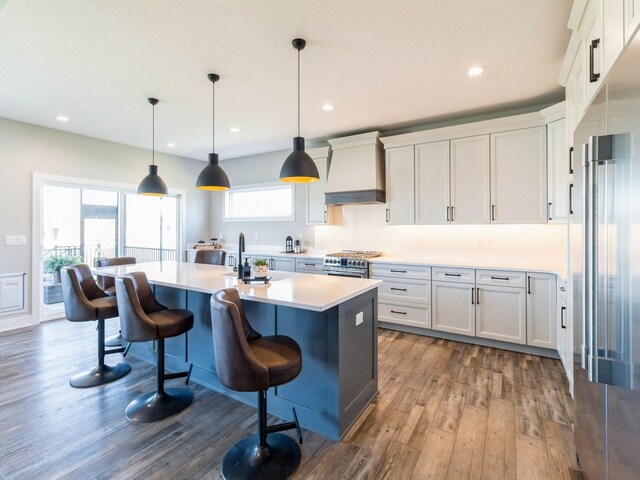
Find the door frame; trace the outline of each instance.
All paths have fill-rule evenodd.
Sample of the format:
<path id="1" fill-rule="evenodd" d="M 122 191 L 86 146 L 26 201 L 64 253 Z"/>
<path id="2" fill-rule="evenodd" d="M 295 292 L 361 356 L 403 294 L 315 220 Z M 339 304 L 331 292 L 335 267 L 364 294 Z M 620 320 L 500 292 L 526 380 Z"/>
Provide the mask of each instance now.
<path id="1" fill-rule="evenodd" d="M 43 222 L 42 194 L 44 186 L 51 185 L 74 188 L 83 188 L 88 189 L 95 187 L 102 189 L 113 189 L 121 193 L 131 193 L 137 191 L 137 185 L 125 183 L 104 181 L 93 179 L 45 174 L 34 172 L 32 180 L 32 237 L 31 274 L 31 324 L 35 325 L 45 321 L 52 320 L 61 317 L 51 318 L 42 318 L 41 308 L 43 295 L 43 266 L 41 261 Z M 179 232 L 177 242 L 177 254 L 179 259 L 179 253 L 185 250 L 186 238 L 186 190 L 170 188 L 169 194 L 177 197 L 178 204 L 177 221 Z"/>

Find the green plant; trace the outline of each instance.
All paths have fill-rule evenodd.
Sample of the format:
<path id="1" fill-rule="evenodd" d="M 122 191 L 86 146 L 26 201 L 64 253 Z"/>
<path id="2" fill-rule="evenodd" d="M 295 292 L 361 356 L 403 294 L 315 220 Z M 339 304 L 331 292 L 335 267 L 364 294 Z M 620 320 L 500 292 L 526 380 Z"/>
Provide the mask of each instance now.
<path id="1" fill-rule="evenodd" d="M 267 259 L 263 259 L 259 258 L 253 261 L 253 265 L 257 267 L 264 266 L 268 266 L 268 262 Z"/>
<path id="2" fill-rule="evenodd" d="M 44 267 L 45 273 L 52 273 L 60 270 L 64 267 L 77 264 L 81 262 L 80 258 L 76 256 L 58 255 L 53 255 L 44 260 Z"/>

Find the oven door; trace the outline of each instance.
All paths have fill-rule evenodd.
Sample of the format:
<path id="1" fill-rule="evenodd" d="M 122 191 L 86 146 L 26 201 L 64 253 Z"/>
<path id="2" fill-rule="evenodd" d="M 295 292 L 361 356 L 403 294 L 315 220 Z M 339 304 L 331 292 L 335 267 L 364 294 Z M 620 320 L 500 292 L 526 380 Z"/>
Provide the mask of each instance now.
<path id="1" fill-rule="evenodd" d="M 328 275 L 345 277 L 360 278 L 368 278 L 368 269 L 352 268 L 345 268 L 329 267 L 331 268 L 324 267 L 324 274 Z"/>

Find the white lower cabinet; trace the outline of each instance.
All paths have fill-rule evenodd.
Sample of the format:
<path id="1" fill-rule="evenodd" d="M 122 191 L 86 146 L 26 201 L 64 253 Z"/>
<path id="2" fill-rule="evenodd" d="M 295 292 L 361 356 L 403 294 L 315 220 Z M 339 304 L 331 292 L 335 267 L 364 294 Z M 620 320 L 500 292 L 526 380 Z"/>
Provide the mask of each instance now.
<path id="1" fill-rule="evenodd" d="M 527 345 L 551 349 L 557 349 L 557 329 L 556 324 L 557 320 L 556 303 L 556 276 L 551 274 L 537 273 L 527 273 Z"/>
<path id="2" fill-rule="evenodd" d="M 474 294 L 474 284 L 451 282 L 434 281 L 432 284 L 432 328 L 436 330 L 465 335 L 475 336 L 476 332 Z"/>
<path id="3" fill-rule="evenodd" d="M 269 269 L 279 271 L 284 271 L 295 272 L 296 270 L 295 259 L 287 257 L 271 257 L 267 259 L 269 264 Z"/>
<path id="4" fill-rule="evenodd" d="M 295 271 L 301 273 L 323 274 L 323 258 L 296 258 L 295 263 Z"/>
<path id="5" fill-rule="evenodd" d="M 418 265 L 390 264 L 378 264 L 372 263 L 370 267 L 370 278 L 382 280 L 383 284 L 378 288 L 379 296 L 379 321 L 422 328 L 431 328 L 431 273 L 431 268 L 426 266 Z"/>
<path id="6" fill-rule="evenodd" d="M 489 286 L 476 286 L 476 336 L 496 340 L 520 344 L 526 344 L 526 292 L 524 288 Z"/>
<path id="7" fill-rule="evenodd" d="M 558 280 L 557 303 L 557 350 L 562 363 L 570 385 L 572 384 L 573 372 L 573 345 L 572 332 L 570 322 L 568 315 L 567 303 L 566 282 Z"/>

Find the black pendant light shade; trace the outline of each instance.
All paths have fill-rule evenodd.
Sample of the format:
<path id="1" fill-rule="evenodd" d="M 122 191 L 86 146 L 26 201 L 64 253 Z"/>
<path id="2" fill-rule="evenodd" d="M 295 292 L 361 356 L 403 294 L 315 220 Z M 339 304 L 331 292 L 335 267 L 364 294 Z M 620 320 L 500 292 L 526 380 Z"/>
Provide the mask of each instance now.
<path id="1" fill-rule="evenodd" d="M 158 168 L 155 164 L 155 106 L 159 103 L 158 99 L 150 98 L 148 100 L 153 107 L 152 126 L 152 163 L 149 167 L 149 173 L 139 184 L 137 192 L 139 195 L 158 196 L 168 196 L 168 189 L 166 184 L 158 174 Z"/>
<path id="2" fill-rule="evenodd" d="M 201 172 L 198 177 L 196 184 L 196 188 L 203 190 L 214 191 L 223 191 L 230 189 L 230 183 L 225 171 L 218 165 L 218 154 L 214 153 L 215 149 L 214 137 L 215 127 L 214 121 L 215 119 L 215 82 L 220 79 L 219 75 L 210 72 L 207 77 L 212 83 L 212 153 L 209 154 L 209 163 Z"/>
<path id="3" fill-rule="evenodd" d="M 293 46 L 298 52 L 298 136 L 293 138 L 293 151 L 286 159 L 281 169 L 279 179 L 284 182 L 295 183 L 307 183 L 319 180 L 319 173 L 316 164 L 312 159 L 305 151 L 305 142 L 304 138 L 300 136 L 300 51 L 305 48 L 307 42 L 303 39 L 297 38 L 292 41 Z"/>

